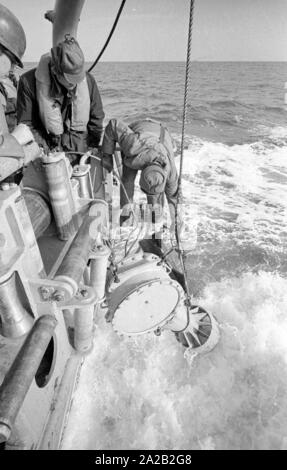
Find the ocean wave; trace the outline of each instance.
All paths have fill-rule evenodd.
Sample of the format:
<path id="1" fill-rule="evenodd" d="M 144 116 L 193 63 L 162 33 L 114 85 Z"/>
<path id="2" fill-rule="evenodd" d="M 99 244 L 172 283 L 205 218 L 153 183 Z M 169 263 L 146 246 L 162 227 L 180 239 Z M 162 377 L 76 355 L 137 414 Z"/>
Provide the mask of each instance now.
<path id="1" fill-rule="evenodd" d="M 101 315 L 97 320 L 94 350 L 84 363 L 78 390 L 75 395 L 63 447 L 75 449 L 287 449 L 286 400 L 287 358 L 287 238 L 286 221 L 287 213 L 286 180 L 287 129 L 283 105 L 278 105 L 283 94 L 284 71 L 281 64 L 198 64 L 199 70 L 188 104 L 183 169 L 183 219 L 193 235 L 193 246 L 186 259 L 189 287 L 194 300 L 215 315 L 220 325 L 221 337 L 219 344 L 209 355 L 196 357 L 192 364 L 184 359 L 183 350 L 171 333 L 164 332 L 159 338 L 151 335 L 134 338 L 118 337 Z M 146 65 L 128 68 L 120 66 L 130 81 L 115 107 L 108 108 L 113 117 L 128 117 L 127 122 L 149 116 L 162 119 L 171 130 L 176 141 L 181 144 L 183 66 L 172 66 L 165 75 L 170 81 L 162 87 L 162 65 L 152 66 L 146 73 Z M 118 75 L 106 73 L 106 64 L 103 68 L 103 84 L 106 76 L 116 77 L 109 91 L 118 90 Z M 146 196 L 137 189 L 134 199 L 144 201 Z M 132 100 L 126 90 L 133 90 L 136 83 L 137 91 Z M 150 77 L 139 83 L 136 74 Z M 151 69 L 156 71 L 150 85 Z M 177 252 L 171 255 L 178 262 Z"/>
<path id="2" fill-rule="evenodd" d="M 225 276 L 230 274 L 229 268 L 232 258 L 234 272 L 240 273 L 242 269 L 255 269 L 277 270 L 283 274 L 286 268 L 287 241 L 285 231 L 287 211 L 286 188 L 286 147 L 260 141 L 256 143 L 228 146 L 221 143 L 215 143 L 196 138 L 190 141 L 188 148 L 184 152 L 183 177 L 183 193 L 186 206 L 185 219 L 188 225 L 194 222 L 194 212 L 196 208 L 199 224 L 197 231 L 197 245 L 195 251 L 205 253 L 202 263 L 203 267 L 202 272 L 213 272 L 215 278 L 219 272 L 215 264 L 213 271 L 208 264 L 208 258 L 215 261 L 218 253 L 223 260 L 227 252 Z"/>
<path id="3" fill-rule="evenodd" d="M 258 125 L 255 129 L 256 131 L 262 135 L 264 135 L 267 137 L 278 139 L 283 139 L 287 138 L 287 127 L 283 126 L 272 126 L 262 125 Z"/>
<path id="4" fill-rule="evenodd" d="M 278 126 L 260 124 L 249 130 L 249 133 L 255 137 L 260 137 L 263 144 L 266 148 L 274 146 L 275 147 L 283 147 L 287 146 L 287 126 Z"/>
<path id="5" fill-rule="evenodd" d="M 218 107 L 226 109 L 227 108 L 241 107 L 242 108 L 251 109 L 254 107 L 253 106 L 246 103 L 241 102 L 237 100 L 231 100 L 225 99 L 227 100 L 218 100 L 208 101 L 208 105 L 212 108 L 216 108 Z"/>
<path id="6" fill-rule="evenodd" d="M 263 104 L 262 109 L 266 111 L 270 111 L 279 113 L 283 113 L 286 114 L 286 110 L 284 106 L 276 106 L 264 105 Z"/>
<path id="7" fill-rule="evenodd" d="M 287 280 L 277 275 L 265 273 L 253 274 L 247 273 L 238 278 L 232 278 L 209 284 L 201 298 L 196 301 L 215 314 L 220 325 L 220 342 L 210 354 L 196 357 L 191 364 L 184 358 L 183 349 L 176 341 L 172 333 L 166 331 L 159 337 L 148 335 L 132 338 L 118 337 L 102 317 L 98 319 L 94 349 L 84 362 L 78 387 L 74 397 L 68 425 L 63 444 L 63 449 L 145 449 L 150 450 L 195 449 L 287 449 L 287 426 L 284 417 L 287 412 L 286 384 L 287 374 L 287 320 L 285 315 L 287 299 Z"/>

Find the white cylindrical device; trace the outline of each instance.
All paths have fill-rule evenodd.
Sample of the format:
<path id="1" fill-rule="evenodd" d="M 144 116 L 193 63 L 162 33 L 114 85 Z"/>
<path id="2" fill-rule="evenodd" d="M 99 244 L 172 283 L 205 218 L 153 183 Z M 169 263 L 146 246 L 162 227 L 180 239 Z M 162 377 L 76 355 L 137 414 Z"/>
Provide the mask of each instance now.
<path id="1" fill-rule="evenodd" d="M 110 254 L 110 250 L 107 246 L 101 245 L 94 249 L 90 262 L 90 285 L 94 290 L 97 296 L 100 300 L 104 298 L 105 294 L 106 277 L 107 273 L 108 262 Z"/>

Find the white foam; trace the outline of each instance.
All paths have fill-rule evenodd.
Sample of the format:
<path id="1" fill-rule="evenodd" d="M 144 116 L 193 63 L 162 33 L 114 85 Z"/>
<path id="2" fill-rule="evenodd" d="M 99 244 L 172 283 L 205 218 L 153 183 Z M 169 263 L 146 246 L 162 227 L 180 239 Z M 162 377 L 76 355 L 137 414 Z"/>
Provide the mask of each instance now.
<path id="1" fill-rule="evenodd" d="M 75 396 L 63 448 L 68 449 L 287 449 L 287 404 L 286 391 L 287 369 L 287 290 L 286 269 L 281 269 L 281 275 L 277 272 L 285 255 L 287 235 L 286 226 L 286 147 L 262 142 L 251 144 L 229 146 L 195 139 L 185 152 L 183 189 L 186 206 L 185 220 L 190 224 L 198 216 L 198 237 L 189 271 L 192 293 L 198 281 L 200 298 L 194 300 L 215 315 L 221 326 L 221 340 L 215 349 L 205 356 L 196 356 L 191 363 L 184 359 L 183 349 L 171 333 L 166 332 L 160 337 L 149 335 L 135 339 L 119 338 L 101 316 L 98 320 L 93 353 L 85 361 L 78 390 Z M 257 274 L 250 272 L 251 266 L 262 270 Z"/>
<path id="2" fill-rule="evenodd" d="M 264 273 L 256 276 L 248 273 L 239 278 L 235 278 L 208 285 L 200 302 L 209 310 L 215 312 L 221 327 L 221 340 L 217 347 L 206 356 L 196 357 L 191 368 L 183 356 L 183 350 L 170 332 L 158 337 L 150 335 L 135 339 L 119 338 L 102 319 L 96 333 L 94 351 L 85 361 L 78 390 L 75 396 L 63 448 L 68 449 L 277 449 L 286 448 L 287 428 L 287 400 L 285 391 L 287 376 L 287 321 L 286 317 L 287 281 L 276 274 Z"/>
<path id="3" fill-rule="evenodd" d="M 210 232 L 217 233 L 221 236 L 232 233 L 239 238 L 239 233 L 247 239 L 265 246 L 279 245 L 286 225 L 287 203 L 286 192 L 287 172 L 286 147 L 266 146 L 262 143 L 229 146 L 219 143 L 202 142 L 200 147 L 197 140 L 195 145 L 191 144 L 184 154 L 184 177 L 183 190 L 185 202 L 198 209 L 200 221 L 205 227 L 206 233 Z M 192 213 L 189 220 L 193 219 Z"/>
<path id="4" fill-rule="evenodd" d="M 274 125 L 272 126 L 261 125 L 257 125 L 257 127 L 251 131 L 256 133 L 269 138 L 278 143 L 283 139 L 284 142 L 287 137 L 287 127 Z"/>

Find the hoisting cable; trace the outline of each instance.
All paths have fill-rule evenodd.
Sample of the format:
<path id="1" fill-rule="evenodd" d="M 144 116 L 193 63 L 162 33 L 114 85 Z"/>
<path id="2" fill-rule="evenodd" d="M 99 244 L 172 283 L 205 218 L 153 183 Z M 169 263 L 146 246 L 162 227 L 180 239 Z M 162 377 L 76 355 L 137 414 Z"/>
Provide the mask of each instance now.
<path id="1" fill-rule="evenodd" d="M 112 173 L 120 185 L 124 193 L 129 205 L 130 211 L 132 214 L 135 225 L 134 227 L 129 234 L 125 245 L 125 253 L 123 257 L 118 263 L 120 262 L 128 256 L 133 248 L 140 238 L 140 235 L 143 229 L 144 228 L 140 227 L 137 219 L 136 214 L 133 208 L 133 205 L 128 195 L 125 187 L 120 176 L 113 170 L 112 169 Z M 128 244 L 132 236 L 138 229 L 138 233 L 136 238 L 132 241 L 131 240 L 131 244 L 128 249 Z M 99 157 L 89 153 L 89 157 L 94 159 L 100 162 L 103 161 Z M 82 152 L 65 152 L 68 153 L 74 153 L 84 155 L 86 155 Z M 94 186 L 95 177 L 93 180 L 92 186 Z M 97 190 L 97 192 L 100 188 L 100 186 Z M 102 181 L 101 184 L 102 186 Z"/>
<path id="2" fill-rule="evenodd" d="M 186 268 L 184 258 L 184 251 L 181 247 L 179 232 L 178 213 L 178 207 L 182 200 L 182 181 L 184 150 L 185 129 L 187 110 L 187 103 L 189 88 L 190 69 L 191 61 L 191 48 L 192 34 L 193 20 L 194 0 L 190 0 L 190 14 L 189 18 L 188 41 L 187 49 L 186 68 L 185 78 L 184 101 L 183 107 L 182 130 L 181 143 L 180 164 L 178 182 L 178 186 L 177 199 L 175 207 L 175 233 L 177 245 L 178 254 L 183 274 L 186 296 L 187 310 L 189 319 L 189 307 L 191 307 L 191 298 L 188 285 Z"/>
<path id="3" fill-rule="evenodd" d="M 133 205 L 128 195 L 125 187 L 120 176 L 113 170 L 112 173 L 120 185 L 124 193 L 129 205 L 133 218 L 135 225 L 133 229 L 129 234 L 125 246 L 125 253 L 123 258 L 119 262 L 128 256 L 133 248 L 140 238 L 141 232 L 145 229 L 139 225 L 136 214 L 133 208 Z M 68 151 L 64 153 L 67 155 L 71 154 L 83 156 L 88 154 L 88 157 L 96 160 L 102 162 L 101 158 L 98 157 L 89 152 L 88 153 L 76 151 Z M 128 249 L 128 244 L 132 236 L 138 229 L 138 234 L 136 238 L 132 241 Z M 103 184 L 103 180 L 98 187 L 94 192 L 95 194 L 100 189 Z M 94 187 L 95 179 L 95 174 L 92 183 L 92 187 Z"/>
<path id="4" fill-rule="evenodd" d="M 88 70 L 90 72 L 92 71 L 95 66 L 96 66 L 104 52 L 110 41 L 114 32 L 120 17 L 123 9 L 126 2 L 126 0 L 123 0 L 118 11 L 117 15 L 111 30 L 107 39 L 99 54 L 95 60 L 92 65 Z"/>

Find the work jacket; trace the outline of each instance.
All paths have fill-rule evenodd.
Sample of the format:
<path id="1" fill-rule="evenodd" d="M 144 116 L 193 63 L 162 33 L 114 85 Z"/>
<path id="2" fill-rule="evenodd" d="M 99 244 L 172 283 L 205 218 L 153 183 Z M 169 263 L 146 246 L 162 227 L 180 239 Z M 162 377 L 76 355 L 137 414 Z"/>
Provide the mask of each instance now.
<path id="1" fill-rule="evenodd" d="M 172 139 L 167 129 L 159 122 L 149 119 L 134 122 L 128 126 L 124 123 L 115 119 L 109 121 L 105 130 L 102 147 L 103 154 L 109 155 L 113 154 L 117 143 L 119 144 L 122 154 L 123 160 L 123 164 L 130 168 L 137 170 L 141 170 L 148 165 L 154 163 L 159 163 L 165 168 L 167 176 L 165 191 L 166 196 L 169 202 L 175 204 L 176 200 L 178 185 L 178 178 L 177 171 L 175 166 Z"/>
<path id="2" fill-rule="evenodd" d="M 21 76 L 19 82 L 17 100 L 17 117 L 18 123 L 23 123 L 29 126 L 37 143 L 43 146 L 46 151 L 57 147 L 65 151 L 86 152 L 89 147 L 97 147 L 100 141 L 103 128 L 104 113 L 101 98 L 95 79 L 90 73 L 86 72 L 86 77 L 90 98 L 90 110 L 88 123 L 85 131 L 74 130 L 70 127 L 72 112 L 72 101 L 67 90 L 61 86 L 62 93 L 61 110 L 63 125 L 63 133 L 59 136 L 49 133 L 45 127 L 41 119 L 39 105 L 37 98 L 36 79 L 35 74 L 37 69 L 32 69 Z M 53 99 L 53 87 L 51 90 L 51 96 Z M 57 101 L 59 97 L 55 96 Z"/>
<path id="3" fill-rule="evenodd" d="M 0 102 L 3 107 L 3 109 L 9 132 L 11 133 L 15 128 L 17 123 L 16 106 L 17 89 L 16 89 L 15 85 L 10 78 L 6 77 L 0 80 Z"/>

